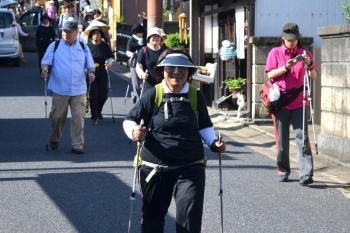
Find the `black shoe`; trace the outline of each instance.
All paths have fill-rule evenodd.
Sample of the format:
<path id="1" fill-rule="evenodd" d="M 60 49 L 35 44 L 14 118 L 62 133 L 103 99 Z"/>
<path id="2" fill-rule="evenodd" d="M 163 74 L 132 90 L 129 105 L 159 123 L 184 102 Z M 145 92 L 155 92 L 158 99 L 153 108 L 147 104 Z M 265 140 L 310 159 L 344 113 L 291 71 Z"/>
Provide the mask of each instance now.
<path id="1" fill-rule="evenodd" d="M 71 151 L 72 153 L 77 154 L 84 154 L 84 153 L 83 149 L 76 149 L 72 148 Z"/>
<path id="2" fill-rule="evenodd" d="M 56 150 L 59 146 L 59 142 L 56 142 L 50 141 L 50 146 L 52 150 Z"/>
<path id="3" fill-rule="evenodd" d="M 103 120 L 103 116 L 100 112 L 99 114 L 98 112 L 97 117 L 99 120 Z"/>
<path id="4" fill-rule="evenodd" d="M 313 181 L 312 177 L 310 177 L 306 179 L 302 179 L 301 177 L 299 184 L 303 186 L 308 186 L 308 185 L 313 183 Z"/>

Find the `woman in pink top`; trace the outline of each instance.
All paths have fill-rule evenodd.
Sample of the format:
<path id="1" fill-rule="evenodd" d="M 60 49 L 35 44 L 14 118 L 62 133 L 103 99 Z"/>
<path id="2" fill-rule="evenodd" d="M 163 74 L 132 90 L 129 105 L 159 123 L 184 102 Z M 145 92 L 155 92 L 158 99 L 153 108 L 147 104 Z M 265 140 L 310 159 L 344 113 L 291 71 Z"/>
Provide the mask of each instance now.
<path id="1" fill-rule="evenodd" d="M 313 183 L 313 161 L 310 142 L 308 136 L 308 117 L 303 118 L 303 87 L 304 81 L 305 67 L 311 80 L 316 79 L 316 66 L 312 54 L 301 47 L 299 28 L 297 24 L 293 23 L 287 23 L 283 29 L 281 46 L 273 48 L 268 55 L 265 71 L 270 79 L 278 85 L 281 91 L 287 91 L 295 88 L 299 88 L 300 92 L 294 100 L 285 106 L 278 112 L 271 115 L 274 125 L 277 156 L 277 164 L 278 178 L 280 182 L 287 182 L 291 171 L 289 159 L 289 135 L 290 123 L 292 124 L 295 136 L 300 176 L 300 185 L 307 185 Z M 292 60 L 300 54 L 302 58 L 297 62 Z M 303 119 L 305 119 L 304 130 L 303 129 Z M 308 102 L 304 105 L 308 108 Z"/>
<path id="2" fill-rule="evenodd" d="M 50 19 L 51 23 L 51 25 L 53 25 L 54 26 L 56 22 L 57 14 L 57 10 L 55 6 L 54 5 L 55 2 L 52 0 L 50 2 L 49 0 L 49 5 L 46 9 L 46 13 L 47 13 Z"/>

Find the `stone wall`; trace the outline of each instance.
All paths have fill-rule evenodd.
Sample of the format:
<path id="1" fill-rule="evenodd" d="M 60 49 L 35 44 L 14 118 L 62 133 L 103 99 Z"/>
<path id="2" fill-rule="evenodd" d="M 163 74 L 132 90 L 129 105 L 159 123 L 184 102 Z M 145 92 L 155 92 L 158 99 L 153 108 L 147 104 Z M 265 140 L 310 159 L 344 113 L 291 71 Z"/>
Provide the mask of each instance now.
<path id="1" fill-rule="evenodd" d="M 250 37 L 249 42 L 252 46 L 252 119 L 271 119 L 270 115 L 266 111 L 261 108 L 262 104 L 259 93 L 262 85 L 267 79 L 267 74 L 266 76 L 265 69 L 267 56 L 270 51 L 273 47 L 281 46 L 281 37 Z M 300 39 L 301 43 L 304 48 L 309 48 L 313 42 L 313 38 L 307 37 Z"/>
<path id="2" fill-rule="evenodd" d="M 321 132 L 318 136 L 318 144 L 321 149 L 331 155 L 338 157 L 343 160 L 350 161 L 350 74 L 350 52 L 349 48 L 350 44 L 350 25 L 337 25 L 335 26 L 321 27 L 317 29 L 317 33 L 322 38 L 321 69 L 322 80 L 321 85 L 321 98 L 322 103 L 321 108 Z"/>

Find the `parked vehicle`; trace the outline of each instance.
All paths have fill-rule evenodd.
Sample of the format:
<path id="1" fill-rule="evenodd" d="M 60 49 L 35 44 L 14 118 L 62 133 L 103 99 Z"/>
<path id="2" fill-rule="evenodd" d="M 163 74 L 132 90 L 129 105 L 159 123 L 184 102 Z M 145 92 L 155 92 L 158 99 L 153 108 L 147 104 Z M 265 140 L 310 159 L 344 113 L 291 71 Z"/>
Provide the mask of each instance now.
<path id="1" fill-rule="evenodd" d="M 29 11 L 20 16 L 20 18 L 18 22 L 21 26 L 23 31 L 26 33 L 30 33 L 31 34 L 27 37 L 20 37 L 20 39 L 22 46 L 23 51 L 36 51 L 36 32 L 39 25 L 40 24 L 41 12 L 37 10 L 33 10 L 35 11 Z"/>
<path id="2" fill-rule="evenodd" d="M 14 17 L 14 12 L 10 9 L 0 9 L 0 58 L 3 59 L 13 59 L 14 63 L 14 66 L 19 66 L 20 64 L 20 51 L 19 36 L 17 30 L 17 28 L 14 23 L 15 18 Z"/>

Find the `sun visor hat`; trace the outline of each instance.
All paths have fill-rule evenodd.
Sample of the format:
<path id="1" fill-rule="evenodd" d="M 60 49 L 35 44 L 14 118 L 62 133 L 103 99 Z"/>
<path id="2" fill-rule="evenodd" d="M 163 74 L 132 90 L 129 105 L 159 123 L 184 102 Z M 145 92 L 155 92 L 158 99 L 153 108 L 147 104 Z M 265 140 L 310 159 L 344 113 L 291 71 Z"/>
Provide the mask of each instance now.
<path id="1" fill-rule="evenodd" d="M 152 28 L 150 29 L 149 29 L 147 33 L 147 37 L 146 41 L 149 42 L 149 38 L 153 35 L 157 35 L 158 36 L 162 39 L 161 31 L 160 28 Z"/>
<path id="2" fill-rule="evenodd" d="M 297 24 L 290 22 L 291 23 L 287 23 L 283 28 L 283 33 L 282 35 L 285 40 L 298 40 L 300 37 L 299 28 Z"/>
<path id="3" fill-rule="evenodd" d="M 175 66 L 184 67 L 193 68 L 197 69 L 197 67 L 190 61 L 186 55 L 178 53 L 171 53 L 173 54 L 168 54 L 157 66 L 157 67 L 170 66 Z"/>

